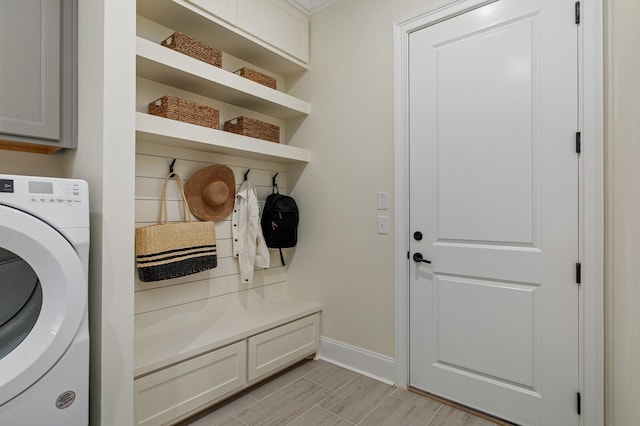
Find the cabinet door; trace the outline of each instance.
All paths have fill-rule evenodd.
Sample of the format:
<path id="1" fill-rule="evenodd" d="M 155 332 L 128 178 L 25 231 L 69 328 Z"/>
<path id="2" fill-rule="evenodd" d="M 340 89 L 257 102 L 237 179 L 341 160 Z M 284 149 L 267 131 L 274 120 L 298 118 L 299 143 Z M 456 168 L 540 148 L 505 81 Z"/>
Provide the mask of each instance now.
<path id="1" fill-rule="evenodd" d="M 319 314 L 315 314 L 248 338 L 248 381 L 254 381 L 278 370 L 317 351 L 319 347 Z"/>
<path id="2" fill-rule="evenodd" d="M 0 130 L 4 133 L 54 140 L 60 137 L 60 64 L 61 42 L 60 26 L 61 20 L 61 5 L 59 1 L 43 0 L 2 0 L 0 6 Z"/>
<path id="3" fill-rule="evenodd" d="M 0 0 L 0 148 L 14 142 L 56 146 L 56 150 L 61 147 L 75 147 L 76 103 L 75 97 L 76 79 L 76 10 L 77 0 Z"/>
<path id="4" fill-rule="evenodd" d="M 307 16 L 285 0 L 237 0 L 237 21 L 238 27 L 250 33 L 277 48 L 306 63 L 309 61 L 309 25 Z"/>
<path id="5" fill-rule="evenodd" d="M 230 23 L 235 24 L 236 22 L 236 0 L 185 0 L 185 2 L 214 15 Z"/>
<path id="6" fill-rule="evenodd" d="M 146 426 L 167 424 L 191 414 L 242 387 L 246 382 L 246 342 L 242 341 L 197 357 L 141 378 L 134 380 L 136 424 Z"/>

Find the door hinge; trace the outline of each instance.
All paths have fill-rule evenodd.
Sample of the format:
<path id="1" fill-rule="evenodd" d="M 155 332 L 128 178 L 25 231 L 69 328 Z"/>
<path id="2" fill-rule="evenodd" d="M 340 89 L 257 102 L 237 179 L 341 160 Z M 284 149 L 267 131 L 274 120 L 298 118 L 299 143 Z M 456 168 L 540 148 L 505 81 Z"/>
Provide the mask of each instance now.
<path id="1" fill-rule="evenodd" d="M 581 415 L 581 394 L 579 391 L 577 394 L 577 414 L 580 415 Z"/>
<path id="2" fill-rule="evenodd" d="M 576 263 L 576 282 L 577 284 L 581 284 L 581 263 Z"/>
<path id="3" fill-rule="evenodd" d="M 576 132 L 576 140 L 575 138 L 576 144 L 576 153 L 581 153 L 581 132 Z"/>
<path id="4" fill-rule="evenodd" d="M 407 259 L 410 259 L 410 251 L 408 251 L 407 254 Z"/>
<path id="5" fill-rule="evenodd" d="M 575 24 L 580 24 L 581 16 L 581 6 L 580 1 L 576 1 L 575 4 Z"/>

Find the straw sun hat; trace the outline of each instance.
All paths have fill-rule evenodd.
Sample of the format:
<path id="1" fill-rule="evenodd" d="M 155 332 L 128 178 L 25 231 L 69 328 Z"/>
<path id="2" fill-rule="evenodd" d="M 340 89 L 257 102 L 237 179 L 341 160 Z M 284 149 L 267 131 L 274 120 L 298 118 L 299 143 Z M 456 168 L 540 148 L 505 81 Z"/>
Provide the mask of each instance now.
<path id="1" fill-rule="evenodd" d="M 233 209 L 235 200 L 235 180 L 233 172 L 229 167 L 222 165 L 213 165 L 200 169 L 189 178 L 185 187 L 185 192 L 189 207 L 192 214 L 199 219 L 205 221 L 214 221 L 221 220 L 228 216 Z"/>

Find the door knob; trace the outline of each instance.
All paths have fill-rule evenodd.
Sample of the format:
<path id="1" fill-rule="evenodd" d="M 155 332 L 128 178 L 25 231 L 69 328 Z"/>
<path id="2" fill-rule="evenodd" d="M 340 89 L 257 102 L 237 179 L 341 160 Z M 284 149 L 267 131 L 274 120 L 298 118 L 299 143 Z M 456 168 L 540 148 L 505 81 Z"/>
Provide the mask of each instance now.
<path id="1" fill-rule="evenodd" d="M 423 262 L 424 263 L 431 264 L 431 261 L 424 259 L 422 254 L 417 252 L 418 253 L 414 253 L 413 258 L 413 260 L 417 263 Z"/>

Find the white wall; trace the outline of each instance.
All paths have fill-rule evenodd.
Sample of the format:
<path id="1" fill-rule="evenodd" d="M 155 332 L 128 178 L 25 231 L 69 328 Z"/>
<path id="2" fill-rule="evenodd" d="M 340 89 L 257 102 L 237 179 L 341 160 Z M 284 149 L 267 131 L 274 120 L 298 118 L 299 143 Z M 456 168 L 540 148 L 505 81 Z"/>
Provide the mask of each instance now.
<path id="1" fill-rule="evenodd" d="M 385 214 L 393 225 L 394 210 L 376 211 L 376 192 L 389 191 L 389 206 L 393 207 L 394 157 L 394 124 L 393 33 L 395 23 L 418 14 L 440 2 L 436 0 L 407 0 L 390 2 L 385 0 L 341 0 L 312 16 L 310 28 L 311 52 L 311 69 L 293 85 L 291 93 L 310 101 L 313 113 L 304 121 L 290 143 L 312 149 L 312 160 L 291 191 L 302 211 L 297 251 L 289 269 L 289 294 L 322 303 L 324 307 L 322 318 L 322 336 L 386 356 L 394 357 L 394 230 L 387 235 L 376 235 L 376 216 Z"/>
<path id="2" fill-rule="evenodd" d="M 640 310 L 640 49 L 638 43 L 640 39 L 640 3 L 636 0 L 607 0 L 606 37 L 605 95 L 606 103 L 606 228 L 605 232 L 606 318 L 606 388 L 606 418 L 608 426 L 622 426 L 638 424 L 640 417 Z"/>
<path id="3" fill-rule="evenodd" d="M 0 173 L 7 174 L 45 176 L 60 177 L 69 177 L 64 167 L 64 162 L 70 151 L 65 150 L 52 154 L 37 154 L 33 153 L 4 150 L 0 150 Z"/>
<path id="4" fill-rule="evenodd" d="M 87 180 L 90 188 L 91 241 L 89 288 L 90 336 L 91 340 L 90 421 L 92 425 L 129 425 L 133 423 L 133 272 L 135 124 L 134 119 L 135 95 L 135 3 L 128 0 L 79 0 L 78 149 L 66 154 L 66 175 Z"/>

